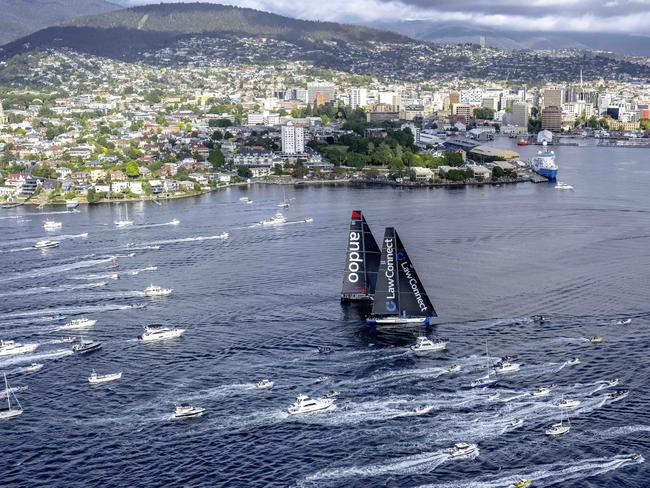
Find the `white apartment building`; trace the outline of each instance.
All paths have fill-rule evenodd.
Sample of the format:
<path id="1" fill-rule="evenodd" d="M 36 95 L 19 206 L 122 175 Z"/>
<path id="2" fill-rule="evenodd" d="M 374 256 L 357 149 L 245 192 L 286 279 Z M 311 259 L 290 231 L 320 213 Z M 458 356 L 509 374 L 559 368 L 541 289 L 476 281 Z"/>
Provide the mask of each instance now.
<path id="1" fill-rule="evenodd" d="M 302 127 L 295 126 L 290 122 L 281 127 L 281 138 L 282 152 L 286 154 L 300 154 L 304 153 L 304 128 Z"/>
<path id="2" fill-rule="evenodd" d="M 351 88 L 349 96 L 350 108 L 355 109 L 364 106 L 368 104 L 368 93 L 367 89 L 363 88 Z"/>

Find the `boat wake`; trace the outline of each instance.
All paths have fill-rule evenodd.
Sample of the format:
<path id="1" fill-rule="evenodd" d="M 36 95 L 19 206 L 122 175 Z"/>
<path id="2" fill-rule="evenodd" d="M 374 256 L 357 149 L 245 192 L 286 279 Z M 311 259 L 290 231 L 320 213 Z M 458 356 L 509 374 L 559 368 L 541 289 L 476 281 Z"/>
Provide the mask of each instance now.
<path id="1" fill-rule="evenodd" d="M 40 361 L 56 359 L 72 355 L 73 351 L 70 349 L 59 349 L 57 350 L 34 354 L 16 356 L 0 361 L 0 369 L 2 369 L 11 366 L 27 363 L 42 362 Z"/>
<path id="2" fill-rule="evenodd" d="M 206 236 L 200 236 L 181 238 L 164 240 L 146 243 L 142 244 L 147 246 L 158 245 L 162 245 L 179 243 L 188 242 L 196 242 L 214 240 L 225 240 L 229 238 L 229 234 L 226 232 L 218 235 Z"/>
<path id="3" fill-rule="evenodd" d="M 27 271 L 8 274 L 0 278 L 0 282 L 5 282 L 23 279 L 28 279 L 46 276 L 54 275 L 77 269 L 96 266 L 107 263 L 112 261 L 112 257 L 107 257 L 105 258 L 88 260 L 69 263 L 43 268 L 38 268 Z"/>
<path id="4" fill-rule="evenodd" d="M 45 309 L 26 311 L 14 312 L 0 316 L 0 320 L 5 320 L 15 318 L 50 316 L 61 314 L 62 315 L 72 315 L 90 313 L 95 313 L 107 311 L 125 310 L 132 309 L 138 309 L 146 307 L 147 303 L 142 303 L 140 304 L 116 304 L 94 305 L 90 305 L 82 307 L 60 307 Z"/>
<path id="5" fill-rule="evenodd" d="M 45 286 L 12 291 L 3 293 L 0 293 L 0 297 L 20 296 L 24 296 L 36 294 L 57 293 L 78 290 L 90 289 L 103 287 L 108 284 L 105 282 L 99 282 L 95 283 L 91 283 L 74 285 L 64 285 L 53 287 L 49 287 Z"/>

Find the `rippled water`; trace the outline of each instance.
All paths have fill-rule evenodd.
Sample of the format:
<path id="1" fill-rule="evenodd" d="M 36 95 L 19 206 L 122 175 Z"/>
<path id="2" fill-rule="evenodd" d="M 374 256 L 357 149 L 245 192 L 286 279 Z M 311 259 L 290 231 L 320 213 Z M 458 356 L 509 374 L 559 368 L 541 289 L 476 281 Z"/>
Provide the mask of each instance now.
<path id="1" fill-rule="evenodd" d="M 130 229 L 114 229 L 120 206 L 97 206 L 74 213 L 23 208 L 0 213 L 0 337 L 41 344 L 34 354 L 0 360 L 26 412 L 21 417 L 1 424 L 3 486 L 355 486 L 503 487 L 522 477 L 535 479 L 535 486 L 646 486 L 647 464 L 627 457 L 633 451 L 646 455 L 650 430 L 647 356 L 650 241 L 647 152 L 639 149 L 558 148 L 561 179 L 575 186 L 575 192 L 561 192 L 544 185 L 402 191 L 394 189 L 290 188 L 286 195 L 297 199 L 286 214 L 291 224 L 268 229 L 253 224 L 275 213 L 283 189 L 265 186 L 237 189 L 159 205 L 130 203 L 129 214 L 137 223 Z M 349 211 L 361 207 L 378 238 L 386 225 L 396 225 L 440 315 L 433 333 L 451 338 L 448 352 L 418 358 L 408 351 L 414 333 L 373 334 L 367 330 L 354 307 L 342 308 L 338 301 Z M 518 355 L 524 367 L 501 382 L 497 399 L 487 400 L 488 393 L 468 388 L 469 381 L 483 374 L 485 339 L 493 356 Z M 54 315 L 61 313 L 72 319 L 83 315 L 99 321 L 85 336 L 103 341 L 103 351 L 83 357 L 73 356 Z M 322 394 L 331 389 L 341 390 L 335 411 L 292 419 L 285 411 L 297 393 Z M 188 328 L 184 338 L 159 344 L 140 344 L 136 339 L 144 324 L 159 322 Z M 562 438 L 548 439 L 542 430 L 560 418 L 556 404 L 562 396 L 583 402 L 570 413 L 572 431 Z M 169 420 L 175 404 L 186 401 L 208 409 L 204 418 L 183 422 Z M 444 450 L 457 441 L 478 442 L 478 457 L 452 461 Z M 121 382 L 91 388 L 86 379 L 93 368 L 101 373 L 124 370 Z M 631 395 L 613 404 L 605 380 L 618 376 Z M 40 253 L 29 246 L 47 235 L 64 236 L 58 249 Z M 151 283 L 174 288 L 170 298 L 148 299 L 142 292 Z M 552 382 L 559 385 L 548 398 L 531 398 L 530 390 Z M 41 226 L 46 217 L 63 222 L 63 230 L 48 235 Z M 276 381 L 273 390 L 258 391 L 254 384 L 264 376 Z M 527 318 L 536 313 L 549 314 L 551 321 L 540 326 Z M 35 361 L 45 363 L 41 372 L 28 374 L 23 367 Z M 415 416 L 416 405 L 433 405 L 430 415 Z M 315 352 L 320 344 L 336 348 L 326 357 Z M 445 372 L 452 362 L 464 366 L 460 374 Z M 606 338 L 601 346 L 588 343 L 593 334 Z M 616 326 L 617 319 L 633 317 L 630 326 Z M 580 356 L 581 365 L 566 365 L 571 356 Z M 246 194 L 255 201 L 251 206 L 238 202 Z M 524 418 L 523 426 L 512 428 L 511 421 Z M 118 255 L 118 268 L 112 268 L 112 255 Z M 181 225 L 165 225 L 175 217 Z"/>

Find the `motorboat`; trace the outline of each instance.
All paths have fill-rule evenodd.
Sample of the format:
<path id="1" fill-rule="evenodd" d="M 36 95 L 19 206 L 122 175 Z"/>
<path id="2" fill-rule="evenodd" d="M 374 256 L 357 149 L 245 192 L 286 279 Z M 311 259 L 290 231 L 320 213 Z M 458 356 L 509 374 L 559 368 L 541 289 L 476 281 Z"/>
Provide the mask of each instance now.
<path id="1" fill-rule="evenodd" d="M 39 240 L 39 241 L 35 243 L 33 247 L 36 249 L 46 249 L 55 248 L 59 247 L 60 243 L 58 241 L 46 240 Z"/>
<path id="2" fill-rule="evenodd" d="M 455 444 L 452 448 L 448 449 L 448 454 L 453 458 L 468 456 L 477 452 L 478 448 L 476 444 L 460 442 Z"/>
<path id="3" fill-rule="evenodd" d="M 31 363 L 31 364 L 23 369 L 24 372 L 33 373 L 31 372 L 36 372 L 42 369 L 44 365 L 41 363 Z"/>
<path id="4" fill-rule="evenodd" d="M 607 386 L 609 387 L 613 387 L 618 385 L 619 384 L 619 380 L 618 378 L 614 378 L 606 381 Z"/>
<path id="5" fill-rule="evenodd" d="M 589 339 L 592 344 L 598 344 L 603 342 L 604 341 L 603 337 L 599 336 L 594 336 Z"/>
<path id="6" fill-rule="evenodd" d="M 172 288 L 163 288 L 157 285 L 152 284 L 144 290 L 145 296 L 150 297 L 161 297 L 170 295 L 172 292 Z"/>
<path id="7" fill-rule="evenodd" d="M 318 412 L 327 410 L 334 404 L 335 400 L 334 398 L 317 398 L 313 399 L 303 394 L 299 394 L 296 398 L 295 402 L 287 409 L 288 413 L 292 415 L 303 414 Z"/>
<path id="8" fill-rule="evenodd" d="M 416 341 L 415 345 L 410 346 L 410 348 L 413 352 L 418 353 L 438 352 L 447 349 L 448 340 L 444 339 L 438 339 L 432 340 L 424 336 L 419 336 Z"/>
<path id="9" fill-rule="evenodd" d="M 168 223 L 171 225 L 176 225 L 180 224 L 180 220 L 179 220 L 175 218 Z"/>
<path id="10" fill-rule="evenodd" d="M 248 197 L 240 197 L 239 201 L 242 203 L 248 204 L 252 204 L 254 202 Z"/>
<path id="11" fill-rule="evenodd" d="M 201 407 L 192 406 L 188 404 L 182 404 L 175 407 L 174 419 L 182 419 L 193 418 L 201 416 L 205 413 L 205 409 Z"/>
<path id="12" fill-rule="evenodd" d="M 57 230 L 62 228 L 62 224 L 63 223 L 50 220 L 46 220 L 43 225 L 45 231 L 52 231 Z"/>
<path id="13" fill-rule="evenodd" d="M 629 390 L 625 389 L 620 389 L 622 390 L 617 390 L 607 395 L 608 400 L 616 400 L 624 398 L 628 396 L 629 394 Z"/>
<path id="14" fill-rule="evenodd" d="M 256 384 L 256 388 L 261 389 L 269 389 L 273 387 L 274 386 L 274 382 L 268 379 L 263 379 Z"/>
<path id="15" fill-rule="evenodd" d="M 318 349 L 318 353 L 321 354 L 330 354 L 334 352 L 335 351 L 332 347 L 326 346 L 319 346 Z"/>
<path id="16" fill-rule="evenodd" d="M 580 364 L 580 359 L 577 357 L 571 357 L 567 362 L 568 365 L 575 365 Z"/>
<path id="17" fill-rule="evenodd" d="M 327 375 L 323 375 L 318 378 L 318 382 L 325 382 L 329 380 L 330 378 L 331 377 Z"/>
<path id="18" fill-rule="evenodd" d="M 57 316 L 52 317 L 52 319 L 58 321 L 62 321 L 66 319 L 66 316 L 61 314 L 55 315 Z"/>
<path id="19" fill-rule="evenodd" d="M 76 337 L 74 336 L 69 336 L 59 340 L 63 343 L 73 343 L 76 341 Z"/>
<path id="20" fill-rule="evenodd" d="M 72 349 L 75 354 L 84 354 L 94 352 L 100 350 L 102 346 L 101 342 L 95 341 L 85 341 L 82 339 L 80 339 L 79 343 L 74 344 Z"/>
<path id="21" fill-rule="evenodd" d="M 181 329 L 172 327 L 172 328 L 159 324 L 152 324 L 144 327 L 144 332 L 138 338 L 144 342 L 162 340 L 177 338 L 183 335 L 186 329 Z"/>
<path id="22" fill-rule="evenodd" d="M 420 405 L 414 409 L 415 414 L 420 415 L 424 415 L 429 413 L 433 410 L 433 406 L 429 405 Z"/>
<path id="23" fill-rule="evenodd" d="M 551 392 L 551 390 L 556 386 L 554 385 L 550 385 L 546 387 L 539 387 L 530 394 L 534 397 L 543 397 L 548 396 Z"/>
<path id="24" fill-rule="evenodd" d="M 617 321 L 617 325 L 627 325 L 631 324 L 632 320 L 631 318 L 627 318 L 629 319 L 624 319 Z"/>
<path id="25" fill-rule="evenodd" d="M 462 366 L 458 364 L 453 364 L 447 368 L 447 372 L 450 373 L 456 373 L 461 371 L 462 370 Z"/>
<path id="26" fill-rule="evenodd" d="M 500 393 L 498 392 L 491 394 L 486 397 L 486 400 L 489 401 L 493 401 L 499 398 L 500 397 Z"/>
<path id="27" fill-rule="evenodd" d="M 303 221 L 306 223 L 313 223 L 314 219 L 310 217 L 308 218 L 307 218 Z"/>
<path id="28" fill-rule="evenodd" d="M 290 203 L 286 202 L 283 202 L 279 204 L 276 206 L 283 209 L 287 209 L 290 208 Z"/>
<path id="29" fill-rule="evenodd" d="M 97 320 L 92 319 L 88 319 L 84 317 L 72 320 L 59 328 L 60 330 L 71 329 L 83 329 L 92 327 L 96 324 Z"/>
<path id="30" fill-rule="evenodd" d="M 547 322 L 547 318 L 543 315 L 539 314 L 538 315 L 534 315 L 532 318 L 535 323 L 539 323 L 542 324 Z"/>
<path id="31" fill-rule="evenodd" d="M 573 186 L 565 183 L 559 182 L 555 185 L 555 189 L 560 190 L 573 190 L 574 188 Z"/>
<path id="32" fill-rule="evenodd" d="M 559 408 L 564 409 L 571 409 L 576 408 L 581 404 L 581 400 L 562 399 L 558 405 Z"/>
<path id="33" fill-rule="evenodd" d="M 514 419 L 514 420 L 509 423 L 511 424 L 509 424 L 511 428 L 516 428 L 524 424 L 524 419 L 517 418 L 519 419 Z"/>
<path id="34" fill-rule="evenodd" d="M 66 200 L 66 208 L 70 210 L 77 208 L 79 206 L 79 202 L 75 199 L 70 199 Z"/>
<path id="35" fill-rule="evenodd" d="M 340 392 L 336 390 L 330 390 L 325 396 L 325 398 L 334 399 L 338 398 L 338 397 L 340 394 Z"/>
<path id="36" fill-rule="evenodd" d="M 284 216 L 281 212 L 277 212 L 273 217 L 258 222 L 262 225 L 270 226 L 277 225 L 281 225 L 285 223 L 286 223 L 286 219 Z"/>
<path id="37" fill-rule="evenodd" d="M 631 459 L 636 461 L 642 458 L 641 454 L 637 453 L 634 453 L 629 456 L 630 458 Z"/>
<path id="38" fill-rule="evenodd" d="M 10 340 L 0 340 L 0 356 L 8 356 L 24 354 L 30 353 L 34 351 L 38 348 L 39 344 L 36 343 L 24 344 Z"/>
<path id="39" fill-rule="evenodd" d="M 6 376 L 7 375 L 3 373 L 5 384 L 5 396 L 7 403 L 7 407 L 0 410 L 0 420 L 7 420 L 18 416 L 22 414 L 23 412 L 22 406 L 15 395 L 14 389 L 10 389 Z M 12 405 L 11 397 L 13 397 L 15 405 Z"/>
<path id="40" fill-rule="evenodd" d="M 512 486 L 514 487 L 512 488 L 527 488 L 532 486 L 532 480 L 528 479 L 520 479 L 515 482 Z"/>
<path id="41" fill-rule="evenodd" d="M 496 373 L 499 374 L 509 373 L 519 371 L 520 367 L 520 364 L 506 360 L 504 358 L 496 365 L 495 370 Z"/>
<path id="42" fill-rule="evenodd" d="M 88 378 L 89 384 L 98 384 L 105 383 L 113 381 L 120 380 L 122 376 L 122 372 L 111 373 L 105 374 L 98 374 L 93 370 L 91 374 Z"/>

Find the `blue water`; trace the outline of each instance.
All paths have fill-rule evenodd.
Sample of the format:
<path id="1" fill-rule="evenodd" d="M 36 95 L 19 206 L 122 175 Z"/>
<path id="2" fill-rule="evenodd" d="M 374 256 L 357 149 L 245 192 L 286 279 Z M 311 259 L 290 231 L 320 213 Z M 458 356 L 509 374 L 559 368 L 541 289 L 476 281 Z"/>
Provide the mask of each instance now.
<path id="1" fill-rule="evenodd" d="M 19 487 L 156 486 L 346 486 L 504 487 L 519 478 L 533 478 L 536 486 L 647 486 L 648 463 L 628 459 L 633 451 L 648 456 L 650 421 L 647 405 L 650 398 L 646 346 L 649 335 L 650 194 L 647 190 L 650 173 L 645 150 L 557 147 L 558 179 L 576 186 L 573 192 L 556 191 L 551 184 L 426 190 L 328 188 L 287 188 L 287 196 L 297 200 L 285 214 L 291 223 L 274 229 L 253 225 L 272 214 L 283 197 L 281 188 L 265 186 L 229 190 L 162 204 L 128 204 L 134 228 L 115 230 L 120 206 L 99 205 L 73 213 L 47 214 L 61 208 L 4 210 L 0 215 L 0 337 L 41 344 L 34 354 L 0 360 L 12 386 L 29 388 L 16 394 L 25 410 L 23 416 L 0 424 L 2 485 Z M 432 334 L 451 338 L 448 352 L 417 358 L 407 348 L 416 339 L 413 333 L 372 334 L 355 308 L 339 305 L 347 225 L 352 208 L 361 208 L 379 239 L 386 225 L 396 225 L 440 315 Z M 487 401 L 485 392 L 468 388 L 469 381 L 484 374 L 486 338 L 493 356 L 518 355 L 524 367 L 499 383 L 497 400 Z M 72 356 L 69 345 L 58 340 L 75 332 L 58 330 L 51 317 L 60 313 L 70 318 L 86 316 L 99 322 L 84 336 L 104 342 L 102 351 L 84 357 Z M 331 389 L 341 390 L 335 411 L 292 419 L 285 411 L 297 393 L 320 395 Z M 135 340 L 147 323 L 163 323 L 188 329 L 182 339 L 146 345 Z M 562 396 L 583 402 L 570 413 L 571 433 L 549 440 L 542 431 L 560 418 L 556 405 Z M 181 422 L 170 420 L 175 404 L 187 402 L 207 408 L 204 418 Z M 451 460 L 444 451 L 458 441 L 477 442 L 480 454 L 473 459 Z M 122 381 L 92 388 L 86 379 L 93 368 L 101 373 L 123 370 Z M 604 380 L 617 376 L 631 395 L 612 404 Z M 29 246 L 47 235 L 66 235 L 59 248 L 40 253 Z M 151 283 L 175 289 L 169 298 L 148 299 L 141 292 Z M 550 397 L 534 399 L 526 393 L 550 382 L 558 385 Z M 49 234 L 41 227 L 46 217 L 63 222 L 63 230 Z M 258 391 L 253 385 L 264 377 L 276 381 L 273 390 Z M 21 368 L 35 361 L 45 363 L 41 372 L 28 374 Z M 528 317 L 539 312 L 550 316 L 548 324 L 534 324 Z M 433 405 L 431 415 L 414 416 L 416 405 Z M 463 372 L 454 375 L 444 372 L 451 363 L 463 364 Z M 587 339 L 595 334 L 605 337 L 603 345 L 591 345 Z M 336 348 L 330 356 L 315 352 L 320 345 Z M 567 358 L 579 356 L 582 364 L 569 367 Z M 618 319 L 634 318 L 630 326 L 614 325 Z M 251 206 L 238 202 L 244 194 L 255 200 Z M 524 418 L 522 427 L 510 428 L 511 420 Z M 179 226 L 161 225 L 175 218 L 181 221 Z M 227 241 L 215 238 L 224 231 L 231 235 Z M 121 256 L 113 269 L 111 255 Z"/>

